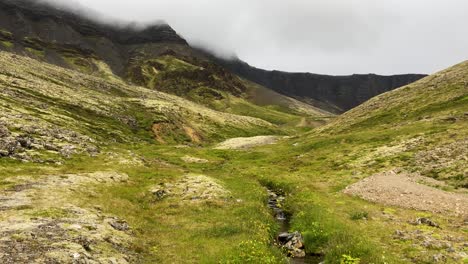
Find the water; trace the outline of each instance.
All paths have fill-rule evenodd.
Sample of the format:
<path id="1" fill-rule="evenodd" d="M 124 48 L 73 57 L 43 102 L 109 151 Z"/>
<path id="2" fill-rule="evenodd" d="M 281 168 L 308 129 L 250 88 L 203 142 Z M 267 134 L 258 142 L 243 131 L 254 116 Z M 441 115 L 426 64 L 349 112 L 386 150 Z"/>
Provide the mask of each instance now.
<path id="1" fill-rule="evenodd" d="M 283 204 L 285 200 L 285 195 L 281 192 L 277 192 L 267 189 L 269 197 L 267 205 L 273 212 L 276 220 L 280 227 L 278 234 L 285 232 L 289 232 L 290 225 L 288 216 L 287 215 L 282 208 L 282 204 Z M 318 264 L 323 262 L 323 255 L 311 255 L 307 254 L 304 258 L 289 258 L 289 262 L 292 264 Z"/>

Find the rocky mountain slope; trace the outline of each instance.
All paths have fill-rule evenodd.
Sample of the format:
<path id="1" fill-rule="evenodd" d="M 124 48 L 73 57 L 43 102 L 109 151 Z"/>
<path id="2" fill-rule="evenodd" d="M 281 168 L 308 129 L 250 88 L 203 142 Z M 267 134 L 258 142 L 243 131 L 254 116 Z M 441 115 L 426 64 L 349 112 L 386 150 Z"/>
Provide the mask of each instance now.
<path id="1" fill-rule="evenodd" d="M 262 93 L 263 88 L 240 78 L 214 63 L 189 46 L 186 41 L 167 25 L 163 23 L 147 27 L 123 26 L 112 26 L 90 20 L 82 16 L 39 2 L 26 0 L 16 1 L 0 0 L 0 49 L 84 73 L 106 78 L 116 75 L 126 82 L 184 97 L 213 109 L 236 114 L 247 114 L 256 117 L 261 117 L 277 124 L 283 124 L 289 122 L 300 122 L 293 117 L 294 113 L 305 112 L 317 117 L 333 116 L 327 112 L 297 101 L 276 93 L 268 93 L 271 101 L 282 101 L 282 109 L 264 111 L 263 106 L 256 103 L 256 96 Z"/>
<path id="2" fill-rule="evenodd" d="M 385 156 L 407 151 L 425 150 L 417 153 L 411 165 L 425 175 L 444 181 L 458 187 L 468 187 L 466 164 L 468 149 L 466 138 L 468 119 L 467 107 L 468 93 L 468 62 L 466 61 L 445 70 L 429 76 L 414 83 L 397 89 L 391 92 L 380 95 L 340 116 L 328 125 L 319 129 L 324 133 L 352 133 L 361 130 L 377 130 L 394 129 L 411 130 L 399 136 L 401 141 L 379 151 L 378 155 Z M 416 135 L 415 130 L 422 133 Z M 435 128 L 440 127 L 441 131 Z"/>
<path id="3" fill-rule="evenodd" d="M 201 89 L 203 94 L 214 94 L 214 98 L 221 96 L 210 89 L 225 91 L 236 96 L 241 95 L 247 89 L 234 74 L 251 81 L 329 112 L 340 113 L 357 105 L 376 95 L 414 81 L 422 77 L 421 75 L 380 76 L 372 75 L 356 75 L 345 77 L 340 77 L 298 73 L 292 74 L 274 71 L 270 72 L 254 68 L 238 60 L 227 61 L 218 59 L 208 53 L 193 48 L 168 25 L 163 22 L 146 27 L 138 27 L 130 25 L 113 26 L 96 22 L 79 15 L 37 1 L 25 0 L 1 0 L 0 5 L 0 49 L 11 51 L 61 66 L 89 73 L 96 73 L 98 67 L 94 60 L 102 61 L 111 67 L 112 72 L 128 81 L 141 85 L 152 87 L 157 78 L 159 87 L 163 86 L 165 91 L 179 95 L 194 90 Z M 165 60 L 168 55 L 196 66 L 190 69 L 184 66 L 185 73 L 178 72 L 166 73 L 167 68 L 162 67 L 161 60 Z M 186 87 L 181 91 L 180 86 Z M 198 86 L 193 87 L 196 81 Z M 211 88 L 206 92 L 206 87 Z M 159 74 L 161 70 L 165 74 Z"/>
<path id="4" fill-rule="evenodd" d="M 356 74 L 348 76 L 336 76 L 307 73 L 294 73 L 278 71 L 269 71 L 256 68 L 236 58 L 228 59 L 213 57 L 218 63 L 240 76 L 244 78 L 274 90 L 280 93 L 300 100 L 335 113 L 342 113 L 355 107 L 375 96 L 416 81 L 426 76 L 421 74 L 404 74 L 400 75 L 384 76 L 373 74 Z"/>
<path id="5" fill-rule="evenodd" d="M 130 142 L 155 139 L 161 143 L 168 142 L 188 142 L 199 143 L 229 136 L 222 134 L 232 131 L 256 133 L 260 132 L 269 133 L 279 129 L 274 125 L 261 119 L 216 111 L 181 98 L 145 88 L 128 85 L 116 77 L 112 81 L 45 64 L 29 58 L 0 52 L 0 86 L 2 90 L 0 97 L 2 142 L 0 154 L 23 160 L 45 161 L 41 157 L 51 157 L 55 153 L 65 157 L 78 153 L 87 153 L 93 156 L 99 152 L 98 142 Z"/>

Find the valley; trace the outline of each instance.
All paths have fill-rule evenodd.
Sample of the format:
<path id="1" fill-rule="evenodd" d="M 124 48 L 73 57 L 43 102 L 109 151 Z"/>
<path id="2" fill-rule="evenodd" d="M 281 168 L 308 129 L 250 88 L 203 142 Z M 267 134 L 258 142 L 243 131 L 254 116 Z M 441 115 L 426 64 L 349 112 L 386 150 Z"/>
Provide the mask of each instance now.
<path id="1" fill-rule="evenodd" d="M 391 263 L 467 263 L 468 256 L 468 60 L 429 76 L 371 77 L 347 90 L 352 82 L 345 78 L 308 76 L 327 79 L 326 83 L 344 92 L 335 94 L 316 81 L 313 95 L 291 94 L 278 87 L 295 79 L 299 74 L 282 73 L 280 80 L 261 70 L 248 70 L 278 81 L 274 86 L 236 71 L 190 45 L 167 25 L 158 25 L 139 30 L 101 25 L 67 12 L 42 5 L 30 6 L 27 1 L 0 1 L 0 200 L 0 263 L 9 263 L 301 263 L 380 264 Z"/>
<path id="2" fill-rule="evenodd" d="M 280 249 L 272 245 L 279 228 L 266 204 L 269 189 L 282 190 L 287 198 L 282 206 L 290 219 L 289 230 L 301 232 L 307 254 L 322 254 L 326 263 L 335 263 L 348 256 L 364 263 L 396 263 L 432 260 L 441 256 L 448 263 L 460 263 L 466 251 L 466 210 L 461 207 L 439 207 L 415 201 L 418 206 L 405 208 L 378 200 L 366 201 L 347 194 L 347 186 L 374 174 L 395 170 L 399 173 L 412 172 L 407 177 L 432 192 L 457 193 L 460 206 L 464 206 L 466 178 L 451 175 L 464 175 L 466 159 L 466 89 L 459 77 L 465 78 L 468 68 L 466 63 L 374 99 L 324 126 L 312 130 L 294 126 L 276 125 L 260 119 L 217 112 L 172 96 L 137 87 L 129 87 L 120 81 L 106 80 L 40 63 L 28 58 L 2 53 L 2 142 L 18 140 L 18 146 L 1 159 L 2 207 L 0 211 L 3 241 L 10 249 L 0 255 L 4 261 L 35 260 L 86 259 L 89 263 L 112 260 L 118 263 L 210 263 L 219 261 L 229 263 L 277 263 L 286 261 Z M 154 115 L 153 120 L 177 116 L 212 142 L 197 142 L 176 127 L 151 136 L 151 123 L 141 126 L 145 119 L 137 118 L 133 126 L 118 120 L 134 120 L 129 115 L 132 105 L 148 112 L 140 118 Z M 438 85 L 431 100 L 420 101 L 417 90 L 431 85 Z M 405 116 L 386 115 L 401 102 L 413 104 Z M 415 190 L 402 188 L 387 193 L 389 201 Z M 438 223 L 436 227 L 413 223 L 422 218 Z M 438 162 L 427 164 L 426 156 L 436 152 Z M 419 174 L 434 178 L 436 172 L 438 181 L 421 181 Z M 31 243 L 50 241 L 47 250 Z M 222 143 L 208 133 L 214 133 L 228 140 Z M 230 129 L 215 124 L 229 120 Z M 282 135 L 281 136 L 245 138 L 250 135 Z M 190 123 L 200 115 L 204 124 Z M 75 92 L 81 95 L 80 101 L 73 100 Z M 376 104 L 384 104 L 387 110 L 383 111 Z M 172 106 L 174 100 L 184 103 Z M 117 230 L 111 223 L 118 221 Z M 196 179 L 189 175 L 203 175 Z M 116 94 L 108 99 L 99 98 Z"/>

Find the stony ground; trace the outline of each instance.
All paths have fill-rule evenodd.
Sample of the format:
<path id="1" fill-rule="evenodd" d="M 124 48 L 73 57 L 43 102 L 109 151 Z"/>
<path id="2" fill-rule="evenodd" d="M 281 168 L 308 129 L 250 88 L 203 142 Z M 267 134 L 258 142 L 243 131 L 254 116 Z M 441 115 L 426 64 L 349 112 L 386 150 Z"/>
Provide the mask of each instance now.
<path id="1" fill-rule="evenodd" d="M 87 174 L 75 174 L 47 175 L 36 177 L 25 176 L 5 179 L 2 183 L 8 185 L 0 194 L 0 263 L 126 263 L 136 260 L 128 250 L 132 237 L 131 229 L 124 220 L 102 213 L 99 208 L 80 208 L 74 200 L 74 193 L 80 190 L 87 189 L 92 196 L 92 186 L 103 184 L 120 184 L 128 179 L 127 175 L 111 172 L 98 172 Z"/>
<path id="2" fill-rule="evenodd" d="M 436 213 L 453 214 L 468 220 L 468 195 L 465 193 L 454 193 L 428 186 L 422 183 L 431 184 L 437 186 L 443 186 L 444 182 L 439 182 L 433 179 L 414 174 L 401 172 L 389 171 L 390 172 L 381 173 L 371 176 L 347 187 L 344 191 L 344 193 L 358 196 L 366 200 L 392 206 L 396 206 L 424 211 L 428 211 Z"/>

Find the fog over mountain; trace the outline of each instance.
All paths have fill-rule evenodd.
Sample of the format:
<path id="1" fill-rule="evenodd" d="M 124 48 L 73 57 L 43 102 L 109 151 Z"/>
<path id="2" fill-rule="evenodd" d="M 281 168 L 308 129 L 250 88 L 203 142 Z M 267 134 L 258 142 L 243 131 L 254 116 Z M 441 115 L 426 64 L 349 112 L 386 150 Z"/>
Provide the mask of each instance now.
<path id="1" fill-rule="evenodd" d="M 316 1 L 292 0 L 288 1 L 272 0 L 238 0 L 234 1 L 196 0 L 153 1 L 143 0 L 124 1 L 98 0 L 53 0 L 54 3 L 71 7 L 76 10 L 87 10 L 83 13 L 100 20 L 127 21 L 146 23 L 158 20 L 165 20 L 192 44 L 204 46 L 214 50 L 219 54 L 230 55 L 234 54 L 253 65 L 261 68 L 288 71 L 300 71 L 333 74 L 372 73 L 385 74 L 408 73 L 431 73 L 467 58 L 468 35 L 464 34 L 468 18 L 466 14 L 468 2 L 461 0 L 410 0 L 379 1 L 365 0 L 338 0 Z M 88 10 L 96 10 L 99 15 Z"/>

